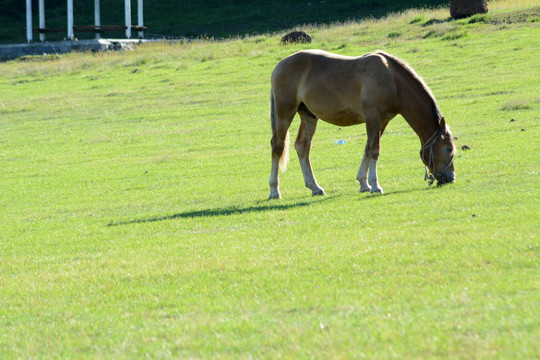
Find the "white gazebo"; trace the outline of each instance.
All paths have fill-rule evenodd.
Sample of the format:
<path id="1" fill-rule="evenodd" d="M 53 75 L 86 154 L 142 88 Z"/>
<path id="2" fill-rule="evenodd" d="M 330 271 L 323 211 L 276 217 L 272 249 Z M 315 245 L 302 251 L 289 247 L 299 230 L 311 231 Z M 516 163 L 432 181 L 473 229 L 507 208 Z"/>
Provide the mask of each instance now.
<path id="1" fill-rule="evenodd" d="M 94 0 L 94 25 L 82 26 L 75 26 L 73 14 L 73 0 L 67 0 L 67 40 L 75 40 L 74 33 L 75 30 L 82 31 L 88 31 L 95 32 L 96 39 L 100 39 L 100 33 L 106 30 L 118 30 L 125 29 L 126 38 L 130 39 L 132 29 L 138 31 L 138 38 L 144 38 L 143 14 L 143 0 L 137 0 L 138 5 L 138 25 L 134 27 L 131 23 L 131 0 L 124 0 L 125 4 L 125 25 L 101 25 L 100 14 L 100 0 Z M 44 0 L 39 0 L 39 28 L 34 29 L 32 26 L 32 0 L 26 0 L 26 16 L 27 38 L 27 42 L 31 43 L 33 40 L 33 30 L 39 31 L 40 37 L 40 41 L 45 41 L 45 33 L 55 31 L 66 31 L 62 29 L 46 29 L 45 22 L 45 13 Z"/>

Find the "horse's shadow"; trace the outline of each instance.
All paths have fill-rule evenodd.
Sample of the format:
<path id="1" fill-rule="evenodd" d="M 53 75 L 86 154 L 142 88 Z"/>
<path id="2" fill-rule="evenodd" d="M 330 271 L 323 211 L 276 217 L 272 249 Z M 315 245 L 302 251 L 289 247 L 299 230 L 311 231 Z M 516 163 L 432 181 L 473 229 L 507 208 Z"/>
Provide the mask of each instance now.
<path id="1" fill-rule="evenodd" d="M 148 223 L 180 219 L 204 218 L 213 217 L 237 215 L 246 213 L 263 212 L 279 210 L 288 210 L 294 208 L 303 207 L 329 200 L 334 196 L 326 196 L 315 200 L 305 201 L 301 201 L 293 203 L 282 204 L 275 201 L 267 201 L 261 202 L 255 205 L 247 206 L 241 206 L 233 205 L 225 207 L 221 207 L 175 213 L 175 214 L 164 216 L 158 216 L 122 221 L 111 221 L 107 226 L 114 226 L 134 224 Z"/>
<path id="2" fill-rule="evenodd" d="M 331 200 L 344 195 L 335 194 L 308 200 L 302 200 L 292 203 L 282 203 L 272 200 L 257 202 L 255 205 L 245 206 L 232 205 L 224 207 L 209 208 L 207 209 L 182 212 L 164 216 L 157 216 L 121 221 L 110 221 L 107 226 L 114 226 L 136 224 L 150 223 L 171 220 L 216 217 L 229 216 L 247 213 L 266 212 L 280 210 L 286 210 L 309 206 Z M 420 191 L 427 191 L 431 188 L 401 190 L 390 192 L 383 195 L 368 195 L 359 197 L 358 201 L 367 201 L 374 200 L 380 196 L 385 197 L 398 194 Z"/>

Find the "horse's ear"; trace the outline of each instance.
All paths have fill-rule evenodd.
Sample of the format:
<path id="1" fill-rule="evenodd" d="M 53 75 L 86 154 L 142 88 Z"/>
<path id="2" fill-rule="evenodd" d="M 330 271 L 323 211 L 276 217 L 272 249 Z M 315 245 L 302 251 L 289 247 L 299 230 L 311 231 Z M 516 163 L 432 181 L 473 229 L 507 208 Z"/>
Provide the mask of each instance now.
<path id="1" fill-rule="evenodd" d="M 444 117 L 441 117 L 439 124 L 440 130 L 444 132 L 446 128 L 446 123 Z"/>

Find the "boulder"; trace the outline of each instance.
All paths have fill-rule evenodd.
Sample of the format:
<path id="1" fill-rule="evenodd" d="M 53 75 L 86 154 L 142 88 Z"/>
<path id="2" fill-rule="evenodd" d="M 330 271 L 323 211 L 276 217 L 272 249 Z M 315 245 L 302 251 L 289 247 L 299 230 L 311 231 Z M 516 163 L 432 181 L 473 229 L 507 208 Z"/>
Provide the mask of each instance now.
<path id="1" fill-rule="evenodd" d="M 456 19 L 468 17 L 476 14 L 487 13 L 488 11 L 487 4 L 486 0 L 451 0 L 450 5 L 450 13 L 452 18 Z"/>
<path id="2" fill-rule="evenodd" d="M 281 38 L 281 42 L 282 44 L 293 43 L 311 43 L 311 37 L 303 31 L 294 31 L 287 34 Z"/>

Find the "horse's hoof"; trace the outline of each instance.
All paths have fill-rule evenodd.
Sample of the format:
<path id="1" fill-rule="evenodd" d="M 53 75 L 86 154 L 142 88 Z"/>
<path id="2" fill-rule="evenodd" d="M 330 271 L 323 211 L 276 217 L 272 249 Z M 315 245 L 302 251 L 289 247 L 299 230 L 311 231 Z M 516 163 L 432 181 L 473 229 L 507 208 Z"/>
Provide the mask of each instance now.
<path id="1" fill-rule="evenodd" d="M 384 192 L 382 188 L 372 188 L 370 191 L 370 193 L 375 195 L 376 194 L 382 194 L 380 195 L 384 194 Z"/>
<path id="2" fill-rule="evenodd" d="M 312 196 L 321 196 L 326 195 L 323 189 L 319 189 L 317 190 L 313 190 L 312 192 Z"/>
<path id="3" fill-rule="evenodd" d="M 279 199 L 281 199 L 281 195 L 279 194 L 270 194 L 268 198 L 268 200 Z"/>
<path id="4" fill-rule="evenodd" d="M 360 191 L 361 193 L 370 192 L 371 190 L 371 188 L 369 187 L 364 187 L 366 188 L 361 188 Z"/>

